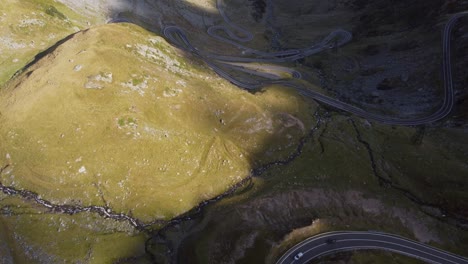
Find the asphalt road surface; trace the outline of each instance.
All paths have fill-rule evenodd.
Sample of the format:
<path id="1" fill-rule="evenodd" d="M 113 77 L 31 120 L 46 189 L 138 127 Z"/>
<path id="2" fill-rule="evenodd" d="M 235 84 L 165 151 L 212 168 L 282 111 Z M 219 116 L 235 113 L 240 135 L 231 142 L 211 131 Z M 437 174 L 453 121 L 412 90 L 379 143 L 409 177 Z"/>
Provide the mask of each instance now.
<path id="1" fill-rule="evenodd" d="M 293 89 L 305 97 L 310 98 L 327 105 L 372 121 L 393 125 L 413 126 L 431 123 L 442 119 L 448 116 L 452 110 L 454 103 L 454 94 L 451 55 L 451 40 L 454 26 L 463 16 L 468 16 L 468 12 L 462 12 L 452 15 L 445 25 L 442 36 L 442 57 L 444 86 L 441 101 L 437 110 L 424 116 L 416 118 L 411 118 L 388 116 L 381 115 L 369 112 L 364 109 L 351 105 L 315 91 L 297 80 L 301 78 L 301 73 L 294 69 L 289 69 L 276 65 L 268 65 L 264 63 L 276 63 L 291 62 L 326 50 L 344 45 L 352 40 L 352 33 L 341 29 L 337 29 L 333 31 L 321 41 L 306 48 L 286 50 L 275 52 L 266 52 L 249 48 L 241 44 L 252 40 L 253 36 L 248 30 L 241 27 L 232 22 L 223 9 L 225 5 L 223 0 L 217 0 L 217 8 L 226 25 L 218 25 L 210 27 L 207 31 L 208 35 L 217 40 L 234 46 L 242 50 L 241 56 L 228 56 L 206 52 L 193 46 L 184 30 L 176 25 L 166 26 L 163 30 L 163 34 L 171 43 L 179 48 L 191 53 L 204 61 L 219 75 L 232 83 L 246 90 L 257 91 L 268 85 L 280 85 L 286 88 Z M 232 75 L 230 71 L 244 72 L 259 77 L 263 79 L 242 80 Z M 281 67 L 286 75 L 292 74 L 292 78 L 278 78 Z M 127 22 L 132 23 L 131 19 L 119 18 L 109 22 Z M 255 66 L 258 70 L 253 70 L 249 63 L 263 63 Z M 275 73 L 270 72 L 274 67 Z"/>
<path id="2" fill-rule="evenodd" d="M 292 263 L 296 264 L 301 263 L 307 263 L 312 260 L 319 257 L 345 251 L 350 251 L 366 249 L 375 249 L 388 251 L 419 259 L 428 263 L 447 264 L 468 264 L 468 259 L 464 257 L 453 254 L 403 237 L 379 232 L 366 231 L 343 231 L 341 232 L 334 232 L 324 233 L 307 239 L 290 249 L 278 260 L 277 264 L 281 264 Z"/>
<path id="3" fill-rule="evenodd" d="M 439 108 L 434 112 L 422 117 L 413 119 L 401 117 L 382 116 L 365 110 L 319 93 L 292 79 L 265 78 L 261 80 L 255 80 L 248 82 L 237 78 L 230 74 L 228 70 L 234 70 L 246 72 L 252 71 L 232 64 L 232 62 L 247 63 L 277 63 L 294 61 L 323 51 L 327 49 L 344 45 L 353 39 L 351 33 L 340 29 L 333 31 L 320 42 L 307 48 L 281 51 L 269 53 L 251 49 L 238 43 L 251 40 L 253 35 L 246 30 L 236 25 L 228 18 L 223 9 L 223 0 L 217 0 L 217 7 L 227 26 L 217 26 L 209 28 L 207 33 L 212 37 L 218 40 L 235 46 L 243 50 L 245 54 L 252 54 L 252 57 L 237 57 L 206 53 L 192 46 L 183 29 L 173 25 L 163 28 L 163 35 L 173 44 L 186 51 L 190 52 L 203 60 L 218 74 L 232 83 L 247 90 L 258 90 L 266 86 L 275 84 L 296 90 L 302 95 L 335 108 L 354 114 L 363 118 L 387 124 L 411 126 L 430 123 L 444 118 L 451 112 L 454 102 L 454 94 L 451 61 L 451 38 L 454 26 L 462 17 L 467 16 L 468 12 L 464 12 L 453 15 L 447 22 L 443 31 L 442 40 L 444 92 Z M 218 34 L 219 30 L 225 32 L 230 38 L 223 37 Z M 239 38 L 231 29 L 244 36 Z M 264 68 L 262 72 L 268 72 L 268 68 Z M 256 75 L 266 77 L 265 73 Z M 262 67 L 272 67 L 266 65 Z"/>

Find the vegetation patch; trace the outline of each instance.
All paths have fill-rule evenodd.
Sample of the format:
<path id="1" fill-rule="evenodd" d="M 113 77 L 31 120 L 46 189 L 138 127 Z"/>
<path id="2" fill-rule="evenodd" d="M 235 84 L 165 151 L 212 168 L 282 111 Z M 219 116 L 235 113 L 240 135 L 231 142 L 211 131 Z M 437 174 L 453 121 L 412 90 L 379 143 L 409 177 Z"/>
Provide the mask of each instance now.
<path id="1" fill-rule="evenodd" d="M 3 26 L 0 29 L 0 88 L 19 70 L 29 63 L 40 52 L 45 50 L 67 36 L 87 26 L 86 21 L 95 21 L 95 18 L 86 18 L 82 15 L 76 13 L 66 6 L 51 0 L 42 0 L 38 1 L 32 0 L 17 1 L 13 0 L 4 0 L 1 5 L 1 16 L 0 20 Z"/>
<path id="2" fill-rule="evenodd" d="M 47 6 L 45 10 L 45 13 L 51 16 L 56 17 L 65 21 L 66 17 L 64 14 L 57 10 L 58 9 L 54 6 L 50 5 L 51 6 Z"/>
<path id="3" fill-rule="evenodd" d="M 188 65 L 196 63 L 177 56 L 172 52 L 153 57 L 136 57 L 133 48 L 155 36 L 133 25 L 111 24 L 80 33 L 30 68 L 30 73 L 21 75 L 2 91 L 0 98 L 1 125 L 0 132 L 0 157 L 6 157 L 1 164 L 10 164 L 10 169 L 1 175 L 3 184 L 34 191 L 53 203 L 110 206 L 114 211 L 128 213 L 142 220 L 169 219 L 190 209 L 201 201 L 216 196 L 249 175 L 255 164 L 276 160 L 291 154 L 313 119 L 309 108 L 302 99 L 292 92 L 276 87 L 256 96 L 242 91 L 208 71 L 189 68 L 188 76 L 180 76 L 167 69 L 167 61 L 183 61 Z M 141 89 L 144 93 L 136 96 L 128 87 Z M 83 66 L 80 71 L 74 70 L 78 64 Z M 166 43 L 161 42 L 169 50 L 173 49 Z"/>

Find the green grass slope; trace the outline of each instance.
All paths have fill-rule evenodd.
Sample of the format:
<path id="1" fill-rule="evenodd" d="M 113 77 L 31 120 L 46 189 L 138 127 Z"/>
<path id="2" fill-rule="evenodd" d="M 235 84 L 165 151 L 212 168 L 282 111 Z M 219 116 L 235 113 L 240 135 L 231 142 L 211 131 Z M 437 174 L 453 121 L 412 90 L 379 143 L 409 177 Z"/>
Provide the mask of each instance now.
<path id="1" fill-rule="evenodd" d="M 0 78 L 0 86 L 10 79 L 13 74 L 25 66 L 28 62 L 32 61 L 38 52 L 45 50 L 66 36 L 98 22 L 103 22 L 102 19 L 95 17 L 87 17 L 82 14 L 78 14 L 66 6 L 56 1 L 48 0 L 5 0 L 0 3 Z"/>
<path id="2" fill-rule="evenodd" d="M 4 184 L 38 192 L 43 198 L 59 204 L 106 205 L 119 212 L 130 213 L 143 220 L 167 219 L 186 211 L 203 200 L 217 195 L 247 176 L 253 165 L 285 157 L 295 150 L 298 141 L 311 121 L 310 111 L 298 96 L 274 88 L 262 94 L 254 95 L 244 92 L 215 76 L 205 67 L 182 56 L 162 39 L 135 26 L 114 24 L 98 27 L 78 34 L 26 71 L 1 92 L 0 99 L 1 126 L 0 131 L 0 156 L 5 164 L 11 165 L 1 176 Z"/>

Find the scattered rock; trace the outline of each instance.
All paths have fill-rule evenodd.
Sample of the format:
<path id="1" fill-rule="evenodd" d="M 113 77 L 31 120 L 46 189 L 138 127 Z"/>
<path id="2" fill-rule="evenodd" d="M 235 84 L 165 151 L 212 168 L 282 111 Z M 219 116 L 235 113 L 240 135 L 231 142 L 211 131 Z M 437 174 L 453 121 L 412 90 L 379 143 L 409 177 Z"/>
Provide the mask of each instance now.
<path id="1" fill-rule="evenodd" d="M 176 88 L 166 88 L 163 93 L 163 96 L 166 97 L 174 97 L 181 93 L 182 91 L 182 89 Z"/>
<path id="2" fill-rule="evenodd" d="M 88 77 L 88 81 L 85 85 L 84 87 L 88 89 L 100 89 L 104 88 L 106 83 L 112 83 L 113 79 L 113 74 L 111 73 L 100 73 L 100 74 L 89 76 Z"/>
<path id="3" fill-rule="evenodd" d="M 79 170 L 77 171 L 81 174 L 83 174 L 87 173 L 87 171 L 85 167 L 86 166 L 81 166 Z"/>
<path id="4" fill-rule="evenodd" d="M 74 67 L 74 71 L 77 72 L 81 70 L 82 69 L 82 65 L 77 65 Z"/>
<path id="5" fill-rule="evenodd" d="M 0 45 L 2 45 L 10 49 L 21 49 L 27 47 L 27 45 L 23 43 L 19 42 L 17 42 L 11 38 L 9 37 L 2 37 L 4 36 L 0 37 Z"/>
<path id="6" fill-rule="evenodd" d="M 148 86 L 148 82 L 147 79 L 138 78 L 134 78 L 134 79 L 128 81 L 120 84 L 122 86 L 130 89 L 137 92 L 142 96 L 145 94 L 145 91 Z"/>
<path id="7" fill-rule="evenodd" d="M 137 53 L 146 58 L 158 63 L 164 63 L 167 69 L 172 72 L 175 73 L 185 73 L 187 72 L 183 70 L 182 71 L 180 62 L 173 58 L 172 58 L 159 49 L 147 46 L 147 45 L 138 44 L 137 43 L 136 48 Z M 152 39 L 151 38 L 150 43 Z"/>
<path id="8" fill-rule="evenodd" d="M 37 26 L 41 27 L 45 26 L 45 22 L 41 20 L 37 19 L 25 19 L 24 21 L 23 19 L 19 25 L 20 28 L 23 28 L 31 26 Z"/>

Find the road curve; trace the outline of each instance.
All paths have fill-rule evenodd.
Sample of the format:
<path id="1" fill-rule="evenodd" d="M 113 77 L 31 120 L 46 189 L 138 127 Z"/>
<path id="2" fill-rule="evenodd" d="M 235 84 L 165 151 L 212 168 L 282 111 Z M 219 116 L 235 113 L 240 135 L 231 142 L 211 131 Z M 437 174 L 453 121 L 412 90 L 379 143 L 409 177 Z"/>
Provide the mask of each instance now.
<path id="1" fill-rule="evenodd" d="M 227 24 L 238 32 L 245 36 L 241 37 L 228 28 L 224 26 L 213 26 L 208 29 L 208 33 L 213 37 L 218 39 L 222 41 L 229 41 L 229 39 L 217 34 L 217 31 L 222 31 L 226 33 L 230 38 L 239 42 L 247 42 L 253 40 L 253 34 L 249 31 L 231 22 L 231 21 L 224 11 L 223 7 L 224 3 L 223 0 L 217 0 L 216 6 L 220 15 Z M 237 42 L 232 42 L 235 43 Z"/>
<path id="2" fill-rule="evenodd" d="M 386 116 L 376 114 L 319 93 L 307 87 L 304 83 L 289 79 L 268 78 L 267 74 L 256 74 L 265 78 L 265 80 L 258 80 L 251 82 L 242 81 L 229 74 L 227 70 L 250 72 L 245 67 L 241 68 L 234 66 L 232 62 L 253 63 L 277 63 L 294 61 L 334 47 L 344 45 L 352 39 L 352 35 L 348 32 L 340 29 L 333 31 L 319 43 L 303 49 L 288 50 L 270 53 L 251 49 L 239 44 L 235 40 L 242 42 L 248 41 L 252 36 L 246 30 L 232 23 L 222 9 L 222 0 L 217 0 L 217 6 L 221 15 L 227 24 L 243 34 L 245 38 L 236 36 L 228 27 L 220 26 L 208 30 L 208 34 L 214 38 L 233 45 L 244 50 L 246 54 L 254 54 L 255 58 L 228 56 L 203 52 L 192 46 L 183 29 L 173 25 L 163 28 L 163 35 L 172 43 L 182 49 L 195 55 L 204 61 L 218 74 L 232 83 L 244 89 L 254 91 L 269 85 L 279 85 L 297 90 L 302 95 L 338 109 L 371 120 L 392 125 L 400 125 L 411 126 L 425 124 L 437 121 L 444 118 L 451 112 L 454 102 L 454 94 L 451 61 L 451 38 L 454 26 L 461 17 L 468 15 L 468 11 L 453 15 L 446 24 L 443 33 L 442 43 L 443 47 L 443 69 L 444 93 L 441 104 L 437 111 L 425 116 L 416 118 L 402 118 Z M 223 30 L 231 39 L 221 37 L 213 32 Z M 262 70 L 267 72 L 268 68 Z M 300 76 L 300 73 L 295 75 Z"/>
<path id="3" fill-rule="evenodd" d="M 234 45 L 238 48 L 244 50 L 244 54 L 255 55 L 251 57 L 237 57 L 211 53 L 200 50 L 192 46 L 184 30 L 176 25 L 170 25 L 163 28 L 163 35 L 174 45 L 200 58 L 219 75 L 234 84 L 246 90 L 257 91 L 268 85 L 278 85 L 297 90 L 299 94 L 340 110 L 345 111 L 366 119 L 392 125 L 414 126 L 431 123 L 442 119 L 449 115 L 454 105 L 454 94 L 451 57 L 451 38 L 454 26 L 461 18 L 468 15 L 466 11 L 455 14 L 447 21 L 442 36 L 442 58 L 444 91 L 440 106 L 436 111 L 425 116 L 414 118 L 405 118 L 388 116 L 376 114 L 338 100 L 315 91 L 303 82 L 296 81 L 302 76 L 299 71 L 292 69 L 284 71 L 287 75 L 292 73 L 292 78 L 279 79 L 276 74 L 267 74 L 272 67 L 279 71 L 278 66 L 264 65 L 255 73 L 250 67 L 235 65 L 237 63 L 274 63 L 291 62 L 335 47 L 344 45 L 352 39 L 351 33 L 340 29 L 333 31 L 320 42 L 307 48 L 287 50 L 275 52 L 265 52 L 248 48 L 235 41 L 246 42 L 252 38 L 252 34 L 245 29 L 233 24 L 222 9 L 224 4 L 222 0 L 217 0 L 217 7 L 222 17 L 229 26 L 217 26 L 208 30 L 208 34 L 217 40 Z M 227 71 L 238 71 L 263 77 L 265 79 L 248 81 L 238 79 Z M 230 37 L 230 39 L 223 37 L 213 32 L 222 30 Z M 126 19 L 118 19 L 110 22 L 132 22 Z M 240 37 L 230 30 L 232 28 L 245 37 Z"/>
<path id="4" fill-rule="evenodd" d="M 301 263 L 307 263 L 312 260 L 319 257 L 345 251 L 350 251 L 368 249 L 375 249 L 388 251 L 419 259 L 428 263 L 441 264 L 468 264 L 468 259 L 464 257 L 460 256 L 399 236 L 378 232 L 366 231 L 339 231 L 335 232 L 324 233 L 307 239 L 296 245 L 287 251 L 276 263 L 281 264 L 292 263 L 296 264 Z M 300 252 L 303 254 L 297 261 L 295 258 Z"/>

